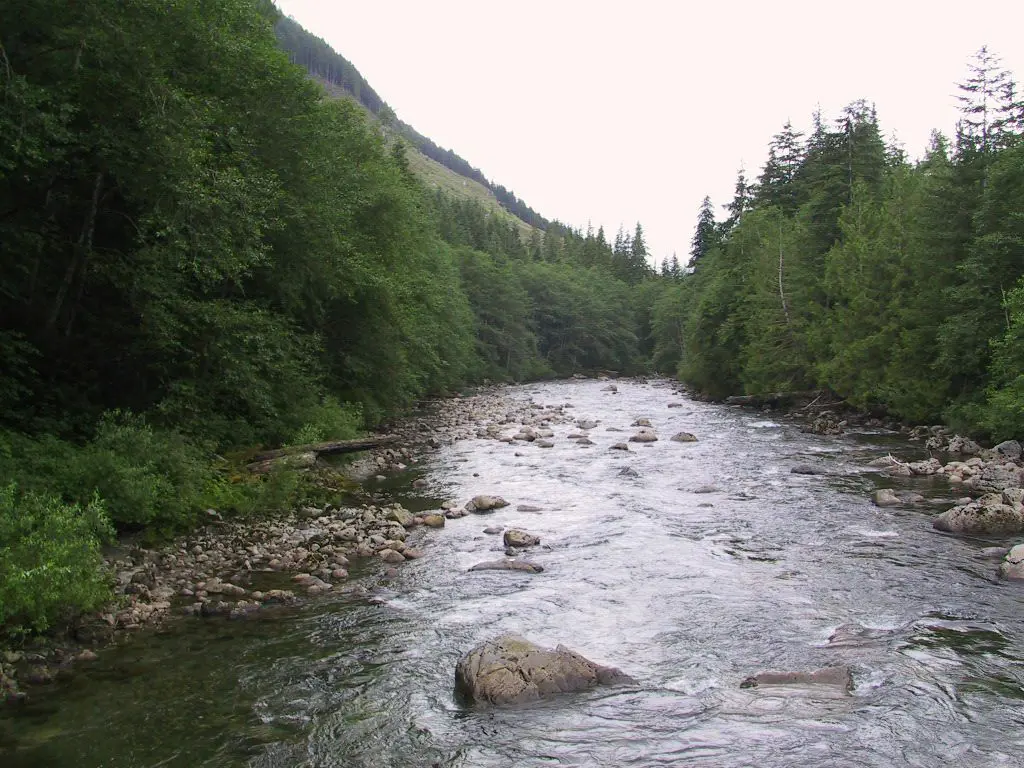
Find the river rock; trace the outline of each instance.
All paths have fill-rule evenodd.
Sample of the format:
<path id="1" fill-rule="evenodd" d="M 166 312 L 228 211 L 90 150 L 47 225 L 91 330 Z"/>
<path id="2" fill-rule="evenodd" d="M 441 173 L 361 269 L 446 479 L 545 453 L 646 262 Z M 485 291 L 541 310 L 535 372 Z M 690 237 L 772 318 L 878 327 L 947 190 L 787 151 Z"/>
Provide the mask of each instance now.
<path id="1" fill-rule="evenodd" d="M 1000 575 L 1004 578 L 1016 580 L 1024 580 L 1024 544 L 1018 544 L 1009 550 L 1000 566 L 999 571 Z"/>
<path id="2" fill-rule="evenodd" d="M 1022 455 L 1022 445 L 1016 440 L 1009 440 L 1000 443 L 995 446 L 993 450 L 1005 457 L 1013 461 L 1019 460 Z"/>
<path id="3" fill-rule="evenodd" d="M 540 537 L 536 536 L 519 529 L 510 529 L 504 532 L 503 540 L 506 546 L 511 547 L 525 548 L 538 545 L 540 542 Z"/>
<path id="4" fill-rule="evenodd" d="M 958 435 L 954 435 L 950 440 L 946 448 L 949 453 L 954 453 L 972 455 L 979 453 L 982 449 L 976 442 L 968 438 Z"/>
<path id="5" fill-rule="evenodd" d="M 892 489 L 884 488 L 875 491 L 872 495 L 872 503 L 879 507 L 888 507 L 897 506 L 903 503 Z"/>
<path id="6" fill-rule="evenodd" d="M 620 442 L 610 446 L 610 450 L 629 451 L 629 447 L 627 443 Z"/>
<path id="7" fill-rule="evenodd" d="M 981 467 L 981 471 L 964 479 L 963 487 L 981 493 L 1001 492 L 1005 489 L 1024 486 L 1024 470 L 1012 463 L 987 464 Z"/>
<path id="8" fill-rule="evenodd" d="M 623 467 L 617 474 L 622 477 L 639 478 L 640 474 L 638 471 L 631 467 Z"/>
<path id="9" fill-rule="evenodd" d="M 478 495 L 466 504 L 465 509 L 470 512 L 483 513 L 490 512 L 503 507 L 508 506 L 508 502 L 500 496 L 488 495 Z"/>
<path id="10" fill-rule="evenodd" d="M 989 494 L 966 505 L 958 505 L 941 514 L 933 520 L 933 527 L 938 530 L 957 534 L 976 535 L 1015 535 L 1024 533 L 1024 506 L 1007 504 L 1001 494 Z"/>
<path id="11" fill-rule="evenodd" d="M 393 508 L 388 511 L 387 519 L 397 522 L 405 528 L 412 528 L 415 524 L 415 519 L 414 515 L 403 508 Z"/>
<path id="12" fill-rule="evenodd" d="M 671 438 L 672 441 L 682 443 L 688 443 L 697 442 L 698 438 L 691 433 L 683 431 L 676 434 Z"/>
<path id="13" fill-rule="evenodd" d="M 399 552 L 393 549 L 387 548 L 379 551 L 378 555 L 385 563 L 394 564 L 404 562 L 406 558 Z"/>
<path id="14" fill-rule="evenodd" d="M 629 438 L 629 442 L 644 443 L 650 443 L 658 440 L 656 433 L 652 429 L 643 428 Z"/>
<path id="15" fill-rule="evenodd" d="M 819 467 L 808 464 L 802 464 L 791 467 L 790 473 L 795 474 L 812 476 L 817 475 L 822 475 L 827 474 L 827 471 Z"/>
<path id="16" fill-rule="evenodd" d="M 541 448 L 554 448 L 554 443 L 549 440 L 543 439 L 538 439 L 534 444 Z"/>
<path id="17" fill-rule="evenodd" d="M 1003 560 L 1011 549 L 1008 547 L 994 546 L 982 548 L 977 554 L 978 558 L 991 560 Z"/>
<path id="18" fill-rule="evenodd" d="M 847 692 L 851 691 L 853 687 L 853 680 L 849 667 L 843 666 L 821 668 L 812 672 L 763 672 L 747 678 L 740 684 L 740 688 L 753 688 L 763 686 L 794 686 L 823 685 L 835 687 Z"/>
<path id="19" fill-rule="evenodd" d="M 927 476 L 934 475 L 942 469 L 942 465 L 940 461 L 933 457 L 925 461 L 919 461 L 908 464 L 908 467 L 914 475 L 921 476 Z"/>
<path id="20" fill-rule="evenodd" d="M 520 512 L 531 513 L 535 513 L 543 511 L 541 507 L 534 505 L 526 504 L 522 504 L 517 506 L 516 510 Z"/>
<path id="21" fill-rule="evenodd" d="M 480 644 L 459 661 L 455 673 L 457 689 L 474 703 L 497 706 L 523 704 L 557 694 L 581 691 L 600 685 L 633 682 L 630 678 L 618 669 L 599 665 L 561 645 L 552 650 L 542 648 L 519 636 L 507 635 Z"/>
<path id="22" fill-rule="evenodd" d="M 631 426 L 635 427 L 652 428 L 653 426 L 650 419 L 644 418 L 638 418 L 633 422 Z"/>
<path id="23" fill-rule="evenodd" d="M 422 520 L 425 526 L 433 528 L 442 528 L 445 524 L 445 516 L 438 513 L 431 513 L 423 516 Z"/>
<path id="24" fill-rule="evenodd" d="M 486 561 L 472 566 L 469 571 L 501 570 L 514 571 L 520 571 L 534 574 L 543 572 L 543 567 L 538 564 L 523 560 L 497 560 L 493 561 Z"/>
<path id="25" fill-rule="evenodd" d="M 576 425 L 579 429 L 584 430 L 591 430 L 597 427 L 597 421 L 589 419 L 580 419 L 576 421 Z"/>
<path id="26" fill-rule="evenodd" d="M 491 526 L 483 529 L 483 533 L 489 535 L 497 535 L 502 533 L 504 527 L 498 526 Z"/>
<path id="27" fill-rule="evenodd" d="M 604 387 L 600 390 L 613 393 L 619 392 L 617 386 L 613 384 L 610 384 Z"/>

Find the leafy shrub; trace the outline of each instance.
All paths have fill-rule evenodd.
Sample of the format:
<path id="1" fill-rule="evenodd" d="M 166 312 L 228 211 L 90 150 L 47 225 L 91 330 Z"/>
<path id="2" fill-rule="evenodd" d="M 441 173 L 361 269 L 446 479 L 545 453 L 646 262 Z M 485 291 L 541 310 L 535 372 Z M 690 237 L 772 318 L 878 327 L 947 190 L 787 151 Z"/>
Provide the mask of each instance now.
<path id="1" fill-rule="evenodd" d="M 109 586 L 102 570 L 99 538 L 112 535 L 112 530 L 101 501 L 96 496 L 86 505 L 66 504 L 54 496 L 28 492 L 20 494 L 13 483 L 0 489 L 0 624 L 6 632 L 43 631 L 68 614 L 93 609 L 110 597 Z"/>
<path id="2" fill-rule="evenodd" d="M 328 440 L 337 440 L 356 438 L 362 429 L 364 421 L 362 405 L 350 403 L 340 403 L 336 398 L 328 396 L 318 405 L 312 408 L 305 416 L 306 422 L 289 443 L 293 445 L 300 445 Z"/>

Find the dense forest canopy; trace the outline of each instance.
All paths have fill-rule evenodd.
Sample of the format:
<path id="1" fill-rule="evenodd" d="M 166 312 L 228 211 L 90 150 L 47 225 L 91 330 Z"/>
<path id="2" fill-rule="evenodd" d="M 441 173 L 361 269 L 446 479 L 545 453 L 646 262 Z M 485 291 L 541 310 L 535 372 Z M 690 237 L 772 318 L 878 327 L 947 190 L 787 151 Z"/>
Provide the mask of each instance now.
<path id="1" fill-rule="evenodd" d="M 676 270 L 676 285 L 655 305 L 655 362 L 664 370 L 675 370 L 691 386 L 713 396 L 826 386 L 859 407 L 884 410 L 912 422 L 947 420 L 957 428 L 1000 438 L 1024 435 L 1024 325 L 1024 104 L 1012 77 L 984 47 L 973 59 L 957 92 L 962 114 L 952 141 L 937 132 L 923 158 L 912 163 L 900 147 L 886 144 L 874 108 L 864 100 L 852 103 L 832 121 L 817 113 L 806 136 L 787 123 L 771 141 L 768 159 L 754 184 L 741 171 L 725 220 L 718 223 L 708 199 L 699 214 L 688 271 Z"/>

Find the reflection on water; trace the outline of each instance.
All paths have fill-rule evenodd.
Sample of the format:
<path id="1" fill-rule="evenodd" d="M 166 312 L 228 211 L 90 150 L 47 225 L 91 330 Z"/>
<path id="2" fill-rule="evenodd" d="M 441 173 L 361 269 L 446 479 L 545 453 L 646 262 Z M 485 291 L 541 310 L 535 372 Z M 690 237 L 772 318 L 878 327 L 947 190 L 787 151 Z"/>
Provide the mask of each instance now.
<path id="1" fill-rule="evenodd" d="M 576 426 L 555 424 L 554 449 L 473 439 L 442 449 L 422 471 L 429 500 L 498 492 L 513 504 L 488 516 L 466 518 L 423 536 L 424 558 L 403 565 L 397 579 L 386 581 L 374 566 L 356 589 L 263 620 L 246 622 L 184 622 L 105 653 L 91 671 L 0 723 L 0 757 L 5 768 L 36 766 L 462 766 L 853 766 L 1020 765 L 1024 631 L 1019 589 L 992 580 L 992 564 L 972 557 L 982 544 L 933 534 L 928 523 L 935 505 L 875 509 L 867 497 L 883 480 L 865 468 L 866 461 L 889 449 L 915 459 L 914 449 L 885 434 L 826 438 L 802 434 L 790 421 L 692 401 L 668 410 L 680 398 L 664 386 L 622 383 L 613 397 L 597 382 L 573 381 L 509 389 L 510 396 L 546 404 L 572 402 L 574 417 L 600 420 L 588 449 L 564 439 Z M 640 681 L 635 687 L 594 691 L 511 711 L 466 711 L 452 693 L 454 663 L 475 642 L 510 630 L 547 645 L 564 642 L 597 661 L 620 666 Z M 807 671 L 831 664 L 850 664 L 856 680 L 854 694 L 738 688 L 743 678 L 765 669 Z M 544 541 L 529 557 L 546 567 L 542 575 L 467 571 L 468 566 L 501 553 L 500 538 L 481 532 L 488 525 L 524 527 Z M 662 440 L 624 452 L 607 450 L 641 417 L 650 418 Z M 951 501 L 948 488 L 915 480 L 907 486 L 942 504 Z M 697 434 L 700 442 L 680 445 L 666 438 L 682 430 Z M 791 474 L 795 465 L 811 465 L 825 474 Z"/>

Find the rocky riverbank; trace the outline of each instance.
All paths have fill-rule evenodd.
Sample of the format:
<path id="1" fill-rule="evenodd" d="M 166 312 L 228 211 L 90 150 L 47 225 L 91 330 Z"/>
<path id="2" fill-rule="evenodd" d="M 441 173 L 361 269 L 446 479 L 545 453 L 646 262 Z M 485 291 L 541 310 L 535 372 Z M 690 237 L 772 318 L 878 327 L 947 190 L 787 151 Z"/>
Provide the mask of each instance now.
<path id="1" fill-rule="evenodd" d="M 471 500 L 451 499 L 439 504 L 437 509 L 414 514 L 400 504 L 377 499 L 346 505 L 303 506 L 288 513 L 254 521 L 225 519 L 217 510 L 207 510 L 208 524 L 159 547 L 122 544 L 105 561 L 111 575 L 115 599 L 105 610 L 81 618 L 60 638 L 33 638 L 23 647 L 0 650 L 0 696 L 10 704 L 26 700 L 26 689 L 68 678 L 76 667 L 97 659 L 96 651 L 127 635 L 167 622 L 214 618 L 231 619 L 257 618 L 261 613 L 347 589 L 359 589 L 348 580 L 352 566 L 380 563 L 373 572 L 388 577 L 391 569 L 429 553 L 431 535 L 451 521 L 505 502 L 480 495 Z M 530 403 L 509 403 L 500 389 L 491 388 L 469 396 L 427 403 L 422 415 L 392 426 L 388 431 L 399 436 L 398 446 L 369 453 L 345 467 L 345 474 L 357 481 L 382 480 L 419 462 L 431 452 L 460 439 L 480 437 L 535 443 L 541 448 L 552 424 L 572 420 L 567 406 L 541 406 Z"/>

